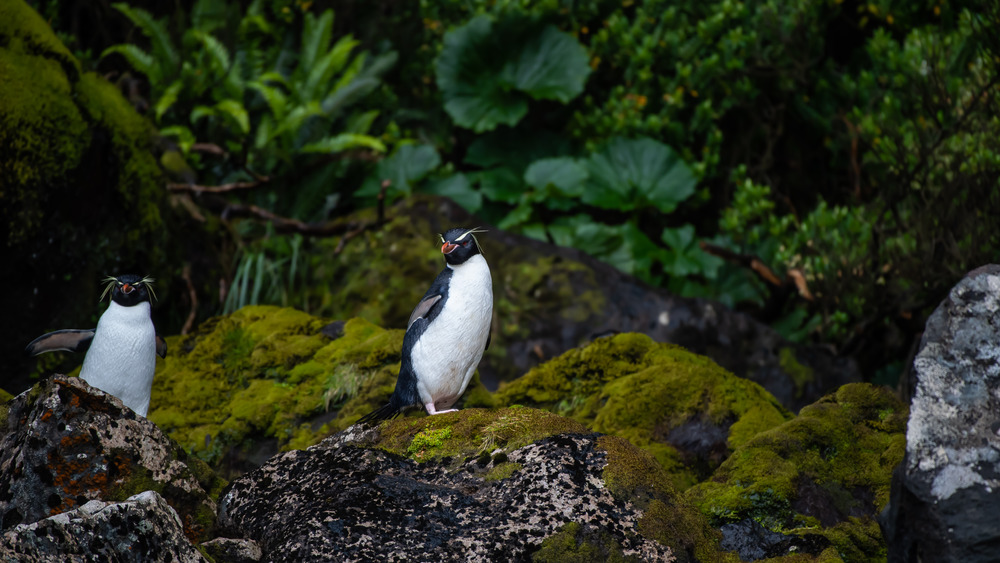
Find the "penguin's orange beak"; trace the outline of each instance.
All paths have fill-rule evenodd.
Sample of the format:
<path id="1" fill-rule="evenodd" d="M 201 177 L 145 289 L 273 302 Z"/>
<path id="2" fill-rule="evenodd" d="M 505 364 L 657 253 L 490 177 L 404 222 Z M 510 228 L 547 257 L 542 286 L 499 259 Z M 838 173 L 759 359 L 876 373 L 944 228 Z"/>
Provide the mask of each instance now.
<path id="1" fill-rule="evenodd" d="M 442 244 L 441 250 L 443 254 L 448 254 L 455 250 L 459 245 L 445 242 L 447 243 Z"/>
<path id="2" fill-rule="evenodd" d="M 129 284 L 124 284 L 122 287 L 122 292 L 127 295 L 131 293 L 134 289 L 134 287 Z"/>

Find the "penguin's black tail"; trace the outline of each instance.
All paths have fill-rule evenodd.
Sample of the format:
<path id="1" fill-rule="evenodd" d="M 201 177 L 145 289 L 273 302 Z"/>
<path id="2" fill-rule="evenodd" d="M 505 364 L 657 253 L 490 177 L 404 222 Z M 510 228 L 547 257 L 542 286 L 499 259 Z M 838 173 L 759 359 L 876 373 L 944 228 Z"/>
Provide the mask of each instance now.
<path id="1" fill-rule="evenodd" d="M 391 402 L 369 413 L 358 420 L 357 424 L 378 423 L 385 420 L 393 419 L 401 413 L 401 409 L 390 401 Z"/>

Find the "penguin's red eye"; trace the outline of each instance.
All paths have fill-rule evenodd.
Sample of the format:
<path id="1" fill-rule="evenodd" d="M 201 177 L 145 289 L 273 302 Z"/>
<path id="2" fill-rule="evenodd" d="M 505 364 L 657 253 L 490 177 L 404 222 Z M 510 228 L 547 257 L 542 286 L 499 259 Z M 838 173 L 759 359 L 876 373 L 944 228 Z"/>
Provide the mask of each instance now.
<path id="1" fill-rule="evenodd" d="M 467 239 L 464 243 L 463 241 L 463 246 L 469 246 L 470 243 Z"/>

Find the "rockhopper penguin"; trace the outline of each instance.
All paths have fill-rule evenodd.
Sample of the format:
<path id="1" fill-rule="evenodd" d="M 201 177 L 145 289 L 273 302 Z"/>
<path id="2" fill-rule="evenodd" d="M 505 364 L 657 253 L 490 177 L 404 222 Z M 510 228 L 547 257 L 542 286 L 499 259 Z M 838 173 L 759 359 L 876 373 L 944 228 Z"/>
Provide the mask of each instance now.
<path id="1" fill-rule="evenodd" d="M 152 278 L 132 275 L 105 278 L 107 285 L 101 296 L 101 301 L 110 292 L 112 302 L 100 318 L 96 329 L 84 330 L 73 329 L 61 330 L 38 337 L 27 346 L 26 353 L 36 355 L 51 351 L 62 350 L 86 353 L 80 377 L 93 386 L 122 400 L 124 404 L 142 416 L 146 416 L 149 404 L 157 354 L 164 358 L 167 344 L 156 335 L 151 318 L 151 297 L 156 298 L 151 286 Z"/>
<path id="2" fill-rule="evenodd" d="M 449 409 L 462 395 L 489 344 L 493 302 L 491 273 L 475 235 L 481 230 L 454 228 L 440 236 L 446 265 L 411 314 L 403 341 L 400 369 L 395 388 L 388 404 L 361 418 L 358 423 L 374 422 L 395 417 L 410 406 L 422 405 L 430 415 L 457 410 Z"/>

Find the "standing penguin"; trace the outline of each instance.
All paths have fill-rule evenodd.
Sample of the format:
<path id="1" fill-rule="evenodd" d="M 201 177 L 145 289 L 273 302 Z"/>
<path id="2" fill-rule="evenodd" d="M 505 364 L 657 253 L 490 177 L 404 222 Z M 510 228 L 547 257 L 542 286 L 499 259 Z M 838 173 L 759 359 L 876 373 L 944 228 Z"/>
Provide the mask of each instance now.
<path id="1" fill-rule="evenodd" d="M 489 347 L 493 302 L 491 273 L 475 235 L 482 230 L 454 228 L 440 236 L 446 265 L 411 314 L 403 342 L 400 369 L 395 388 L 388 404 L 361 418 L 358 423 L 375 422 L 395 417 L 410 406 L 422 405 L 430 415 L 457 410 L 449 409 L 463 394 L 484 352 Z"/>
<path id="2" fill-rule="evenodd" d="M 155 297 L 151 286 L 152 278 L 129 275 L 105 278 L 107 285 L 101 296 L 101 301 L 110 292 L 112 302 L 100 318 L 96 329 L 87 330 L 69 329 L 57 331 L 38 337 L 27 346 L 26 353 L 34 356 L 45 352 L 61 350 L 87 353 L 79 376 L 93 386 L 122 400 L 124 404 L 142 416 L 147 415 L 155 366 L 155 355 L 166 356 L 166 343 L 156 335 L 152 321 L 150 299 Z"/>

